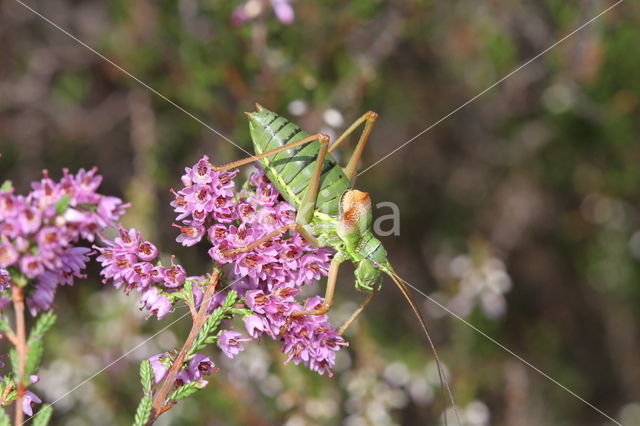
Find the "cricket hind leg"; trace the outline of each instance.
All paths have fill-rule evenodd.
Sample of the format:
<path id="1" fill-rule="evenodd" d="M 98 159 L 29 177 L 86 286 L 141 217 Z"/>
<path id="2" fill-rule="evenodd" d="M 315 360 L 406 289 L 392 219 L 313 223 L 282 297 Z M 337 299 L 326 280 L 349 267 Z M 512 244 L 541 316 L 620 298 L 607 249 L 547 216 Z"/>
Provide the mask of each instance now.
<path id="1" fill-rule="evenodd" d="M 364 123 L 364 128 L 357 143 L 356 147 L 346 167 L 343 169 L 345 174 L 349 179 L 352 186 L 355 184 L 357 168 L 365 148 L 374 125 L 378 117 L 377 113 L 373 111 L 368 111 L 355 121 L 343 134 L 339 136 L 329 149 L 329 153 L 338 148 L 347 138 L 351 134 L 361 125 Z"/>
<path id="2" fill-rule="evenodd" d="M 329 139 L 327 135 L 321 133 L 317 133 L 298 140 L 262 153 L 239 160 L 221 165 L 218 166 L 211 164 L 214 171 L 219 172 L 225 171 L 239 167 L 276 154 L 283 151 L 308 143 L 318 140 L 322 145 L 328 145 Z"/>

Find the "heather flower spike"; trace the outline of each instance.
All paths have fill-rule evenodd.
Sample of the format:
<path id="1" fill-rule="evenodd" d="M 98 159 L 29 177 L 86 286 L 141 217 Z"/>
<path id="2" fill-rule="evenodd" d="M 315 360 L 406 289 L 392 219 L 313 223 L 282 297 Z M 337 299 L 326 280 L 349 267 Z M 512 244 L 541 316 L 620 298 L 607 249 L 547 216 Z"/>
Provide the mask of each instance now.
<path id="1" fill-rule="evenodd" d="M 148 418 L 140 417 L 142 423 L 152 422 L 176 401 L 204 387 L 208 382 L 207 377 L 217 371 L 214 361 L 203 351 L 208 347 L 231 359 L 241 354 L 247 344 L 266 336 L 279 341 L 287 360 L 302 364 L 319 373 L 331 375 L 336 352 L 347 344 L 328 321 L 326 315 L 290 317 L 292 312 L 313 308 L 323 304 L 324 300 L 318 296 L 307 301 L 297 299 L 300 289 L 327 275 L 333 250 L 316 248 L 296 233 L 278 235 L 255 247 L 251 244 L 295 220 L 295 209 L 283 199 L 261 170 L 256 171 L 240 186 L 235 181 L 238 171 L 216 172 L 205 155 L 184 173 L 180 180 L 182 187 L 172 191 L 175 200 L 170 204 L 177 216 L 172 226 L 177 232 L 176 242 L 186 247 L 205 245 L 214 265 L 213 271 L 208 275 L 192 275 L 171 255 L 169 264 L 160 261 L 157 248 L 135 229 L 119 228 L 117 237 L 112 240 L 102 237 L 102 243 L 94 246 L 99 255 L 104 283 L 109 283 L 129 294 L 139 294 L 141 308 L 146 310 L 148 317 L 163 318 L 178 309 L 177 304 L 186 304 L 190 310 L 193 324 L 191 336 L 179 350 L 161 353 L 150 358 L 143 376 L 148 377 L 148 391 L 139 406 L 139 412 L 146 413 L 150 403 Z M 235 317 L 242 319 L 246 333 L 228 328 Z"/>
<path id="2" fill-rule="evenodd" d="M 15 424 L 23 424 L 25 415 L 31 416 L 36 405 L 42 403 L 41 398 L 26 388 L 40 380 L 36 374 L 39 367 L 30 354 L 42 352 L 42 337 L 56 320 L 53 312 L 55 295 L 59 286 L 73 286 L 78 279 L 85 278 L 84 269 L 94 251 L 84 244 L 93 242 L 98 234 L 107 227 L 115 225 L 128 206 L 118 198 L 101 194 L 98 190 L 102 179 L 95 168 L 87 171 L 81 168 L 75 175 L 64 169 L 60 180 L 55 181 L 45 169 L 41 180 L 31 183 L 31 191 L 25 195 L 17 194 L 11 182 L 5 182 L 0 189 L 0 308 L 13 307 L 14 320 L 12 325 L 6 317 L 0 317 L 2 332 L 15 349 L 15 356 L 10 357 L 15 374 L 3 377 L 0 383 L 0 394 L 7 396 L 0 401 L 0 405 L 5 406 L 14 403 L 21 408 L 15 410 Z M 26 309 L 35 319 L 33 327 L 27 335 L 24 315 Z"/>

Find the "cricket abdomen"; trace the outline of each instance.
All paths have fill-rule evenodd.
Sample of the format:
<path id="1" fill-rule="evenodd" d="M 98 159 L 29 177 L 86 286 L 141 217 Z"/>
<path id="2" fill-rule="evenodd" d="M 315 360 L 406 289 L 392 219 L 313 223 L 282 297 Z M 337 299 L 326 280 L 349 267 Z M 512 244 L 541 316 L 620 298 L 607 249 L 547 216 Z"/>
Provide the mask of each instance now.
<path id="1" fill-rule="evenodd" d="M 298 210 L 306 190 L 310 183 L 312 177 L 320 147 L 320 143 L 316 140 L 306 144 L 286 150 L 269 157 L 259 160 L 269 180 L 274 184 L 285 199 Z M 309 136 L 304 130 L 282 117 L 264 108 L 260 109 L 256 112 L 249 114 L 251 135 L 256 155 L 287 144 Z M 342 169 L 331 155 L 327 154 L 322 169 L 320 186 L 316 206 L 316 210 L 331 216 L 337 216 L 339 212 L 339 203 L 341 194 L 350 187 L 349 181 Z"/>

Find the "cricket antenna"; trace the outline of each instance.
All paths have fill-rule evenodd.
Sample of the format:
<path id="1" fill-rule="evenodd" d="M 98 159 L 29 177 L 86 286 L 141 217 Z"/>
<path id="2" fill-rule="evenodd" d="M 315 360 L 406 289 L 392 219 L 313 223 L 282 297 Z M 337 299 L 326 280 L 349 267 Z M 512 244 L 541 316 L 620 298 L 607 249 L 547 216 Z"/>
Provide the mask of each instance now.
<path id="1" fill-rule="evenodd" d="M 451 402 L 458 426 L 461 426 L 461 422 L 451 389 L 448 383 L 445 379 L 443 370 L 437 351 L 429 332 L 427 328 L 426 322 L 421 313 L 409 289 L 406 284 L 395 272 L 390 265 L 385 272 L 386 272 L 399 289 L 411 307 L 411 308 L 418 319 L 434 355 L 439 377 L 441 384 L 446 391 Z M 446 408 L 444 414 L 444 420 L 445 426 L 447 426 L 447 421 Z"/>

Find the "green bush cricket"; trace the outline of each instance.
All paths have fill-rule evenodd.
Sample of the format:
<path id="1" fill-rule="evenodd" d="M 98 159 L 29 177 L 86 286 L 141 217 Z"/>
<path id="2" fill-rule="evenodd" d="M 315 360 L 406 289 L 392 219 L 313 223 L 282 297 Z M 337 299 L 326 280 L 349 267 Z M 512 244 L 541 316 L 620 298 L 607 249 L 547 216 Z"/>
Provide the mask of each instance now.
<path id="1" fill-rule="evenodd" d="M 455 405 L 450 387 L 445 379 L 435 347 L 423 318 L 406 284 L 395 272 L 387 257 L 387 251 L 371 230 L 372 218 L 371 201 L 368 194 L 354 189 L 357 167 L 378 115 L 371 110 L 358 119 L 330 145 L 328 136 L 320 133 L 310 135 L 295 124 L 257 104 L 257 112 L 248 113 L 251 137 L 254 145 L 255 156 L 220 166 L 211 166 L 217 171 L 224 171 L 258 161 L 269 179 L 276 187 L 280 193 L 298 212 L 294 224 L 284 226 L 243 248 L 229 250 L 229 254 L 249 251 L 280 234 L 292 229 L 297 231 L 310 243 L 319 247 L 331 246 L 336 252 L 330 264 L 324 304 L 318 309 L 292 312 L 292 316 L 325 314 L 331 308 L 340 264 L 349 259 L 355 266 L 355 287 L 369 294 L 360 306 L 339 329 L 340 335 L 357 318 L 380 288 L 383 273 L 388 275 L 397 286 L 408 302 L 418 319 L 433 352 L 441 381 L 455 410 Z M 343 144 L 351 134 L 364 124 L 363 130 L 347 166 L 343 169 L 330 154 Z"/>

